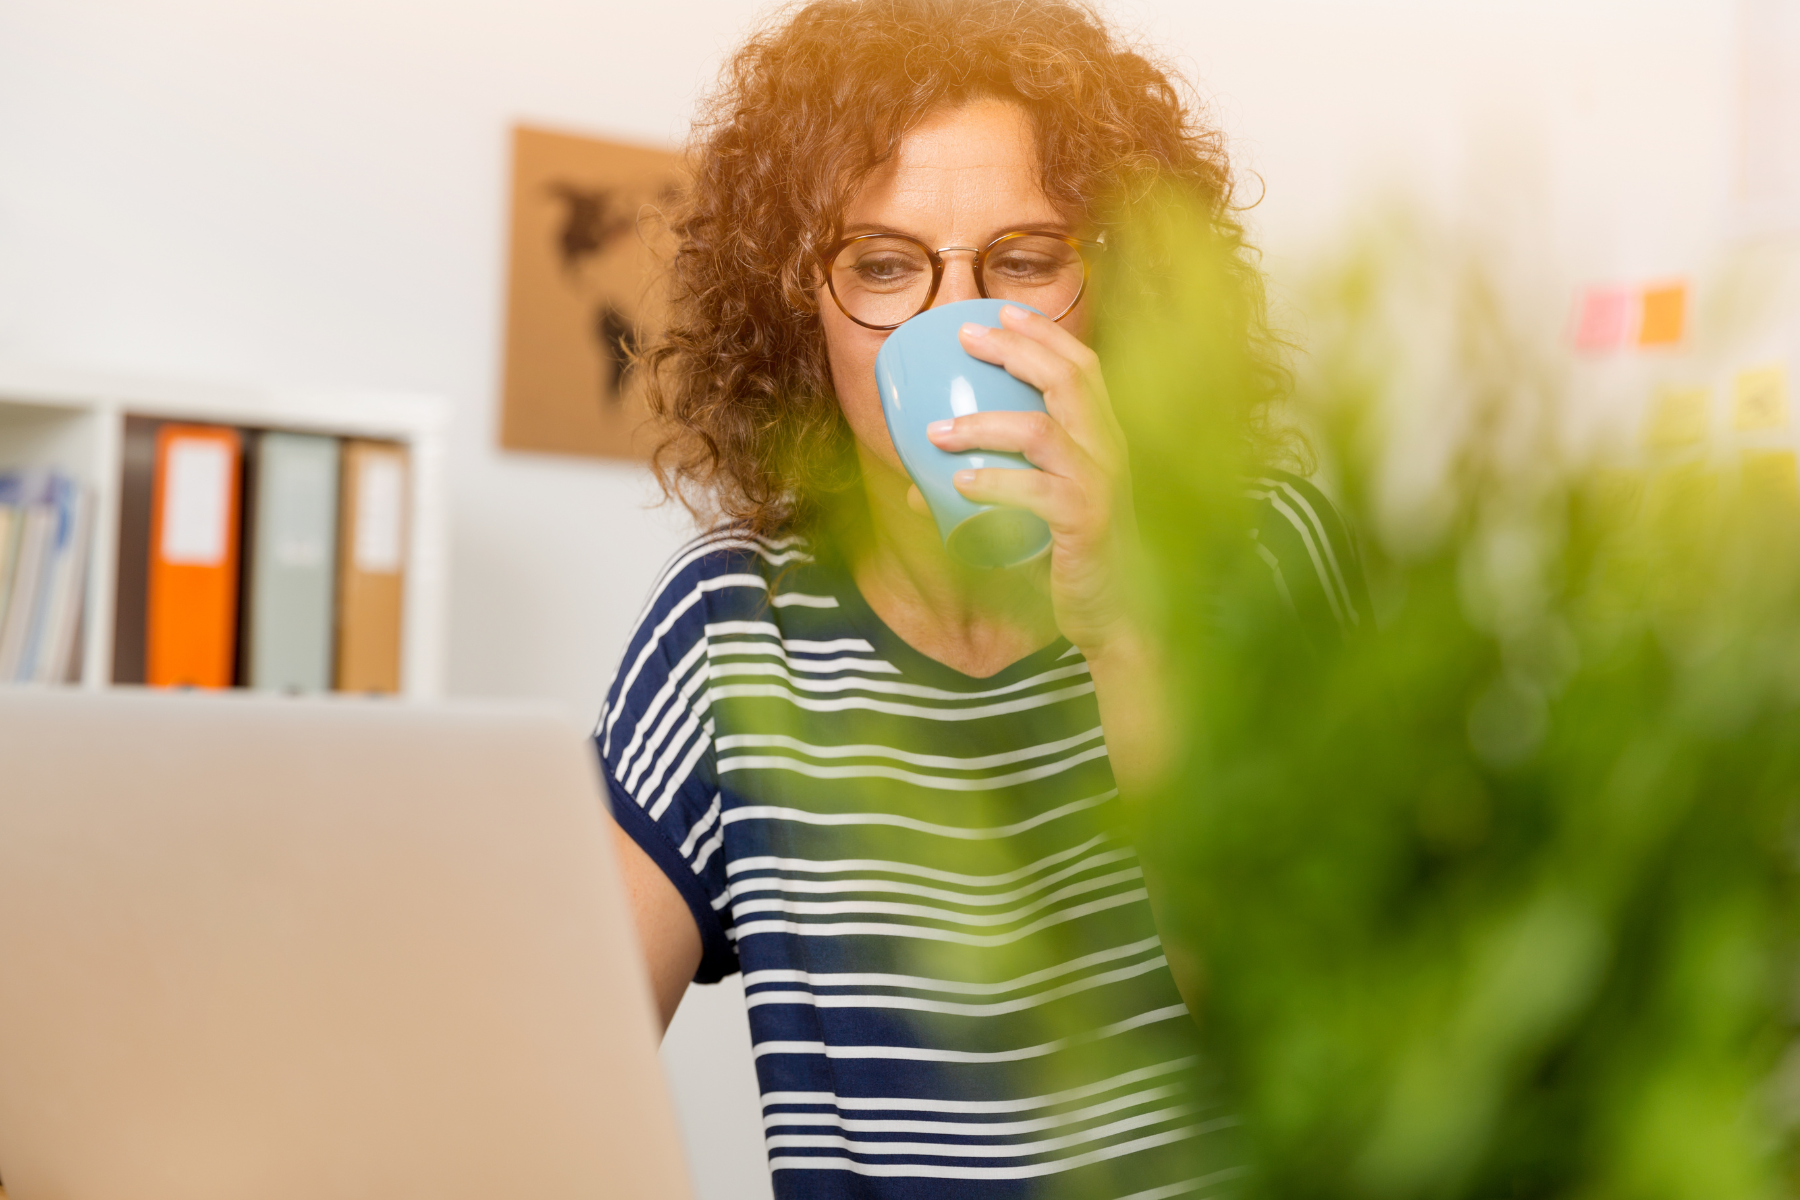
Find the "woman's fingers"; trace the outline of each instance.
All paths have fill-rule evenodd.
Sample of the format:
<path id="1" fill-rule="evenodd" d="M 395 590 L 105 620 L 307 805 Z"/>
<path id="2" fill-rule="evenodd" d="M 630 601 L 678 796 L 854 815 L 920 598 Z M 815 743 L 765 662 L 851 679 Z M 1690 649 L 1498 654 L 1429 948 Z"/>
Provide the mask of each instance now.
<path id="1" fill-rule="evenodd" d="M 1096 508 L 1095 499 L 1075 480 L 1040 470 L 996 468 L 959 470 L 952 480 L 960 493 L 976 503 L 1022 508 L 1043 519 L 1054 533 L 1078 533 L 1086 529 L 1106 527 L 1106 513 Z"/>
<path id="2" fill-rule="evenodd" d="M 1056 400 L 1065 405 L 1078 404 L 1082 392 L 1098 380 L 1090 380 L 1089 374 L 1097 375 L 1097 361 L 1089 350 L 1071 337 L 1072 349 L 1051 345 L 1039 330 L 1036 335 L 1016 329 L 996 329 L 976 323 L 962 326 L 961 342 L 973 356 L 1003 367 L 1010 373 L 1044 393 L 1048 403 L 1054 393 Z M 1075 415 L 1058 412 L 1059 419 Z"/>
<path id="3" fill-rule="evenodd" d="M 1075 337 L 1049 319 L 1011 305 L 1001 309 L 1004 328 L 998 330 L 977 324 L 964 325 L 960 342 L 971 355 L 1001 367 L 1042 392 L 1051 415 L 1096 459 L 1111 463 L 1121 457 L 1123 441 L 1108 400 L 1096 355 Z"/>
<path id="4" fill-rule="evenodd" d="M 1019 333 L 1047 347 L 1085 369 L 1098 370 L 1098 358 L 1090 348 L 1061 324 L 1045 316 L 1016 305 L 1006 305 L 999 311 L 1003 330 Z"/>
<path id="5" fill-rule="evenodd" d="M 1021 454 L 1033 465 L 1052 474 L 1070 477 L 1096 469 L 1092 459 L 1061 424 L 1045 412 L 991 411 L 935 422 L 927 427 L 927 437 L 940 449 L 953 453 L 986 450 Z"/>

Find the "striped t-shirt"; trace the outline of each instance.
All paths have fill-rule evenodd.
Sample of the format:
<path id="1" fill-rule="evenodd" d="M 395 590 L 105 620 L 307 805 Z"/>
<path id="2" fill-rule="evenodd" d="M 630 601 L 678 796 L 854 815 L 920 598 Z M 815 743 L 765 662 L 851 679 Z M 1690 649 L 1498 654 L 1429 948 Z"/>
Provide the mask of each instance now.
<path id="1" fill-rule="evenodd" d="M 841 564 L 796 538 L 763 539 L 724 529 L 689 543 L 659 578 L 611 686 L 596 736 L 617 820 L 678 887 L 698 922 L 704 949 L 697 983 L 742 971 L 771 1166 L 777 1197 L 1159 1196 L 1204 1195 L 1232 1176 L 1228 1118 L 1199 1095 L 1192 1024 L 1164 959 L 1135 852 L 1120 836 L 1120 811 L 1086 662 L 1062 639 L 986 679 L 971 678 L 912 649 L 875 616 Z M 1366 605 L 1344 530 L 1313 488 L 1287 475 L 1257 482 L 1263 517 L 1255 534 L 1281 602 L 1306 621 L 1361 622 Z"/>

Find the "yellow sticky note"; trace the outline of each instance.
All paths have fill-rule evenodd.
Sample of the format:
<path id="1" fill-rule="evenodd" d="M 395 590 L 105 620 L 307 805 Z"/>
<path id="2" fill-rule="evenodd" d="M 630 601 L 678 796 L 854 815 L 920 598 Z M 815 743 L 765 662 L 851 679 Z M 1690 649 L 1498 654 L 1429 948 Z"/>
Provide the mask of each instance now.
<path id="1" fill-rule="evenodd" d="M 1648 287 L 1643 291 L 1638 343 L 1639 347 L 1670 346 L 1681 342 L 1685 332 L 1687 301 L 1687 288 L 1685 283 L 1677 282 L 1661 286 Z"/>
<path id="2" fill-rule="evenodd" d="M 1742 479 L 1745 492 L 1758 501 L 1800 505 L 1800 464 L 1794 451 L 1788 450 L 1746 451 L 1742 463 Z"/>
<path id="3" fill-rule="evenodd" d="M 1788 423 L 1788 403 L 1786 373 L 1783 364 L 1745 371 L 1737 375 L 1734 384 L 1733 424 L 1735 429 L 1742 431 L 1762 430 L 1784 428 Z"/>
<path id="4" fill-rule="evenodd" d="M 1656 396 L 1645 431 L 1646 442 L 1653 447 L 1673 447 L 1693 444 L 1704 440 L 1709 430 L 1711 413 L 1711 390 L 1703 388 L 1666 389 Z"/>

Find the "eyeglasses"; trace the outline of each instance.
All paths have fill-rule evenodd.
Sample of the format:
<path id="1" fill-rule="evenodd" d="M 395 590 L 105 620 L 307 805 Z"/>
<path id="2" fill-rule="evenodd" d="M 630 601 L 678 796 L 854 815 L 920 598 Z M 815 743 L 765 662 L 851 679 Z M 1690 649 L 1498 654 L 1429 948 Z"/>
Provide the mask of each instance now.
<path id="1" fill-rule="evenodd" d="M 982 248 L 953 246 L 933 249 L 907 234 L 867 233 L 840 240 L 822 259 L 828 289 L 839 308 L 855 323 L 876 330 L 892 329 L 930 308 L 942 281 L 945 253 L 973 253 L 973 275 L 980 296 L 1026 304 L 1060 321 L 1082 297 L 1089 273 L 1089 256 L 1105 248 L 1103 241 L 1088 241 L 1056 233 L 1028 230 L 1004 233 Z"/>

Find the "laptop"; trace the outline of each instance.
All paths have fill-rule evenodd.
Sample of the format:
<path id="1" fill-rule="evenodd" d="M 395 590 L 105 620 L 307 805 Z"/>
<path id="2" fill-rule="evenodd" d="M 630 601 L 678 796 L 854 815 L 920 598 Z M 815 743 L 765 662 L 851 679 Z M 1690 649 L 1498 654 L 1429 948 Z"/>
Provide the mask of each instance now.
<path id="1" fill-rule="evenodd" d="M 375 701 L 162 693 L 0 690 L 0 1179 L 10 1200 L 365 1200 L 688 1196 L 688 1183 L 655 1047 L 650 995 L 613 862 L 596 767 L 581 729 L 542 713 Z"/>

